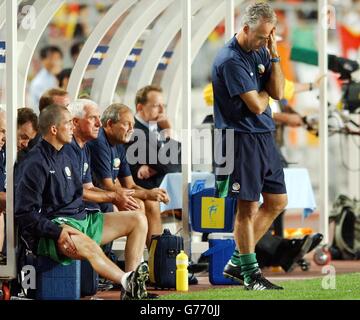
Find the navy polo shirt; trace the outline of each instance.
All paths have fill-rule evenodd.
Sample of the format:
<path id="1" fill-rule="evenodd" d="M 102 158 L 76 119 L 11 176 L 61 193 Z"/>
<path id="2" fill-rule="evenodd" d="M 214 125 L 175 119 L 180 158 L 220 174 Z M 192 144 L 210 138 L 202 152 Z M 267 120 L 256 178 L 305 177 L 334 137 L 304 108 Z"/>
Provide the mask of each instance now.
<path id="1" fill-rule="evenodd" d="M 91 183 L 92 181 L 90 165 L 90 152 L 89 148 L 86 142 L 83 148 L 80 147 L 74 137 L 70 144 L 63 145 L 64 151 L 73 162 L 74 167 L 77 167 L 78 172 L 82 179 L 82 184 Z"/>
<path id="2" fill-rule="evenodd" d="M 69 217 L 81 220 L 86 217 L 86 213 L 83 201 L 83 187 L 82 182 L 76 167 L 74 167 L 72 161 L 66 154 L 63 149 L 58 151 L 50 144 L 46 141 L 42 139 L 29 153 L 26 159 L 18 165 L 16 177 L 17 177 L 15 192 L 15 217 L 22 233 L 25 237 L 30 236 L 39 238 L 43 237 L 57 240 L 61 232 L 61 228 L 50 220 L 58 217 Z"/>
<path id="3" fill-rule="evenodd" d="M 212 80 L 214 96 L 214 109 L 215 127 L 219 129 L 235 129 L 235 131 L 246 133 L 264 133 L 276 130 L 269 105 L 262 114 L 258 115 L 250 111 L 244 102 L 240 97 L 241 94 L 254 90 L 258 92 L 263 91 L 268 80 L 271 74 L 271 68 L 270 57 L 265 47 L 260 48 L 258 51 L 245 52 L 240 46 L 235 36 L 219 51 L 214 61 L 212 69 Z"/>
<path id="4" fill-rule="evenodd" d="M 108 140 L 105 133 L 104 129 L 100 128 L 99 134 L 97 139 L 88 142 L 89 147 L 91 156 L 91 168 L 94 185 L 101 186 L 101 180 L 108 178 L 111 178 L 114 182 L 116 178 L 122 178 L 126 177 L 131 176 L 131 172 L 128 164 L 126 158 L 126 153 L 125 148 L 121 145 L 111 145 Z"/>
<path id="5" fill-rule="evenodd" d="M 0 192 L 6 192 L 6 161 L 5 144 L 1 151 L 0 152 Z"/>

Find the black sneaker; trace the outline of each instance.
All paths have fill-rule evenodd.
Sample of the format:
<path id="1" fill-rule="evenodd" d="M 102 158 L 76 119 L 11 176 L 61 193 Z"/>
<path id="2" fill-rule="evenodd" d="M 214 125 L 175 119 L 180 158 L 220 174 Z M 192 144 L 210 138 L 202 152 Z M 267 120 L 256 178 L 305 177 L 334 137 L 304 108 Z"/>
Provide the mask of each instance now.
<path id="1" fill-rule="evenodd" d="M 314 249 L 320 244 L 323 239 L 323 235 L 320 233 L 316 233 L 314 234 L 309 236 L 312 240 L 312 242 L 307 252 L 309 253 L 310 252 Z"/>
<path id="2" fill-rule="evenodd" d="M 123 300 L 133 300 L 146 299 L 148 295 L 145 284 L 148 279 L 149 275 L 148 265 L 143 261 L 136 269 L 136 270 L 131 273 L 128 279 L 126 287 L 124 292 L 122 293 L 121 298 Z"/>
<path id="3" fill-rule="evenodd" d="M 244 284 L 244 278 L 242 274 L 241 273 L 241 268 L 240 266 L 236 266 L 230 263 L 230 260 L 225 266 L 223 271 L 223 275 L 226 279 L 227 278 L 234 280 L 238 282 L 242 285 Z"/>
<path id="4" fill-rule="evenodd" d="M 301 260 L 308 251 L 313 241 L 311 237 L 310 236 L 306 236 L 302 239 L 297 239 L 287 240 L 285 241 L 289 241 L 288 248 L 283 250 L 282 256 L 280 259 L 280 265 L 283 269 L 285 272 L 289 272 L 293 270 L 299 260 Z"/>
<path id="5" fill-rule="evenodd" d="M 248 290 L 260 291 L 265 290 L 283 290 L 283 287 L 276 285 L 272 283 L 264 277 L 260 270 L 257 270 L 250 275 L 251 279 L 251 283 L 246 283 L 244 280 L 245 289 Z"/>

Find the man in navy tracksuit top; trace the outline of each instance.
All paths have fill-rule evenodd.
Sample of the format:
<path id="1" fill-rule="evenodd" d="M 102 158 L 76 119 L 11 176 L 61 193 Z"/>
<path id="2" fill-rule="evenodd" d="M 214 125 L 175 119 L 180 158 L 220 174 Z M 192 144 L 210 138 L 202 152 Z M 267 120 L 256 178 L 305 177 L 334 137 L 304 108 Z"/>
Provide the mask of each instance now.
<path id="1" fill-rule="evenodd" d="M 137 202 L 132 198 L 133 190 L 121 189 L 114 191 L 104 190 L 94 186 L 92 182 L 91 168 L 91 160 L 89 148 L 86 142 L 97 139 L 101 125 L 99 108 L 95 102 L 87 99 L 80 99 L 69 103 L 68 110 L 72 113 L 74 126 L 72 143 L 64 145 L 64 152 L 73 160 L 73 164 L 77 167 L 78 172 L 82 179 L 85 204 L 87 208 L 99 208 L 99 203 L 102 212 L 114 212 L 112 204 L 116 205 L 117 209 L 120 211 L 117 215 L 122 217 L 121 223 L 132 229 L 138 226 L 132 226 L 137 220 L 133 219 L 133 215 L 139 212 L 133 212 L 139 209 Z M 125 256 L 130 258 L 125 261 L 127 269 L 131 270 L 136 267 L 142 254 L 142 250 L 133 244 L 140 243 L 144 235 L 135 232 L 132 237 L 128 238 L 125 254 Z M 139 219 L 144 219 L 146 224 L 146 217 L 142 213 Z M 127 253 L 132 252 L 132 254 Z"/>
<path id="2" fill-rule="evenodd" d="M 48 256 L 60 263 L 67 264 L 73 259 L 87 259 L 97 273 L 106 278 L 122 285 L 126 293 L 123 297 L 139 299 L 147 297 L 145 282 L 148 277 L 148 269 L 146 263 L 141 263 L 135 268 L 125 273 L 106 257 L 99 245 L 105 244 L 123 235 L 141 232 L 146 234 L 147 230 L 146 220 L 141 218 L 141 214 L 133 215 L 134 222 L 132 226 L 138 225 L 138 229 L 125 227 L 121 223 L 122 217 L 115 214 L 104 214 L 99 211 L 92 213 L 87 213 L 83 200 L 83 183 L 77 167 L 73 165 L 73 160 L 69 158 L 63 150 L 63 146 L 71 142 L 73 131 L 72 117 L 69 111 L 64 107 L 54 105 L 48 107 L 40 114 L 39 125 L 39 130 L 43 138 L 30 152 L 25 160 L 18 165 L 16 176 L 15 199 L 15 218 L 22 236 L 30 247 L 38 254 Z M 145 236 L 137 245 L 137 253 L 144 249 Z"/>
<path id="3" fill-rule="evenodd" d="M 150 190 L 142 188 L 134 183 L 126 157 L 126 152 L 123 144 L 128 143 L 133 133 L 134 125 L 134 118 L 130 109 L 126 105 L 116 103 L 111 105 L 103 112 L 101 120 L 103 126 L 100 130 L 98 138 L 88 143 L 91 154 L 91 166 L 94 184 L 100 188 L 115 192 L 122 188 L 132 189 L 134 192 L 134 197 L 140 205 L 142 211 L 145 212 L 148 222 L 148 230 L 146 244 L 149 249 L 151 241 L 151 236 L 155 234 L 161 234 L 162 230 L 159 201 L 165 202 L 169 201 L 167 193 L 164 189 L 156 188 Z"/>
<path id="4" fill-rule="evenodd" d="M 271 110 L 269 106 L 269 97 L 276 99 L 282 98 L 284 85 L 284 78 L 281 71 L 275 38 L 276 15 L 270 5 L 266 3 L 257 3 L 248 6 L 242 19 L 242 29 L 220 50 L 215 59 L 212 70 L 212 81 L 214 93 L 214 109 L 215 127 L 223 132 L 222 150 L 214 151 L 218 154 L 225 151 L 234 161 L 234 167 L 232 172 L 220 172 L 223 167 L 217 168 L 217 187 L 219 195 L 237 197 L 238 203 L 234 232 L 237 248 L 224 270 L 224 275 L 244 283 L 246 289 L 251 290 L 278 289 L 282 288 L 269 282 L 261 273 L 255 255 L 255 246 L 258 241 L 270 227 L 273 221 L 286 206 L 287 199 L 283 168 L 280 159 L 272 134 L 275 128 Z M 225 150 L 225 134 L 226 130 L 233 130 L 234 136 L 234 150 Z M 264 202 L 260 209 L 258 203 L 260 195 L 263 194 Z"/>

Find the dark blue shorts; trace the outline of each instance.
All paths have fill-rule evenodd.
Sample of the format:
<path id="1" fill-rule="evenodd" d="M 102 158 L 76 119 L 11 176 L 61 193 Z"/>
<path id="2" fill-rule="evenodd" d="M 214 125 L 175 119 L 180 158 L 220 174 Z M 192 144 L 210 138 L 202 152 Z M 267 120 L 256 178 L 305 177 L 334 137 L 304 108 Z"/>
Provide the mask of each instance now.
<path id="1" fill-rule="evenodd" d="M 233 159 L 233 170 L 225 174 L 218 169 L 223 168 L 225 164 L 219 166 L 216 170 L 216 184 L 219 197 L 236 197 L 242 200 L 251 201 L 259 201 L 260 193 L 286 194 L 286 190 L 283 167 L 279 153 L 272 133 L 260 133 L 254 134 L 234 132 L 234 145 L 233 149 L 228 147 L 228 152 L 227 157 Z M 225 156 L 226 152 L 226 138 L 224 133 L 222 136 L 222 154 Z M 221 148 L 216 147 L 214 152 L 218 152 Z"/>

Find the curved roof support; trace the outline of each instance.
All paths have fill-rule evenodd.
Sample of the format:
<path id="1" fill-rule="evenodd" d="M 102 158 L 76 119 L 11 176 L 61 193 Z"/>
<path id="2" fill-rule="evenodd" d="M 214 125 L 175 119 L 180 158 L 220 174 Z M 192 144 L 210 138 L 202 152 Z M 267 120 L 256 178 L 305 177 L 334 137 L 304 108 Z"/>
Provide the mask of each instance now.
<path id="1" fill-rule="evenodd" d="M 91 92 L 92 99 L 98 102 L 100 106 L 106 106 L 113 102 L 113 98 L 122 69 L 131 50 L 134 46 L 141 35 L 149 24 L 164 10 L 171 4 L 172 0 L 141 0 L 133 9 L 125 19 L 111 40 L 107 54 L 101 65 L 96 71 L 95 77 Z"/>
<path id="2" fill-rule="evenodd" d="M 210 6 L 201 10 L 195 17 L 195 20 L 193 25 L 192 42 L 193 42 L 192 49 L 192 61 L 193 61 L 204 43 L 212 31 L 221 21 L 225 16 L 225 2 L 223 1 L 220 3 L 214 3 Z M 168 114 L 172 117 L 171 121 L 176 125 L 175 119 L 181 119 L 181 113 L 180 103 L 181 93 L 181 73 L 180 56 L 181 52 L 180 44 L 177 43 L 173 56 L 172 62 L 162 80 L 163 89 L 166 95 L 165 100 L 169 106 Z M 235 0 L 235 6 L 238 6 L 244 1 L 240 0 Z"/>
<path id="3" fill-rule="evenodd" d="M 7 1 L 3 0 L 2 2 L 1 0 L 0 7 L 0 28 L 1 30 L 3 26 L 4 26 L 6 18 L 6 13 L 5 2 Z M 20 4 L 22 0 L 17 0 L 18 4 Z"/>
<path id="4" fill-rule="evenodd" d="M 180 30 L 181 26 L 181 2 L 175 1 L 164 13 L 157 22 L 152 32 L 146 40 L 143 47 L 142 54 L 147 59 L 140 59 L 137 63 L 134 69 L 130 74 L 124 98 L 124 103 L 130 106 L 133 102 L 136 91 L 145 86 L 151 84 L 159 64 L 164 53 L 173 39 Z M 214 0 L 198 0 L 193 3 L 192 10 L 192 14 L 194 14 L 202 7 L 213 1 Z"/>
<path id="5" fill-rule="evenodd" d="M 178 106 L 182 91 L 181 84 L 181 45 L 179 41 L 175 48 L 171 63 L 166 71 L 162 80 L 162 85 L 164 92 L 164 100 L 167 101 L 168 109 L 168 113 L 176 130 L 177 123 L 181 123 L 180 118 L 182 117 L 178 113 L 179 109 Z M 210 6 L 201 9 L 194 19 L 192 34 L 192 39 L 191 56 L 193 62 L 201 47 L 206 40 L 209 34 L 224 17 L 225 11 L 225 4 L 222 0 L 221 2 L 213 2 Z M 178 122 L 174 121 L 178 118 Z"/>
<path id="6" fill-rule="evenodd" d="M 39 41 L 49 23 L 53 17 L 60 8 L 65 2 L 64 0 L 57 0 L 47 1 L 45 5 L 43 0 L 37 0 L 34 4 L 35 10 L 39 13 L 36 18 L 35 28 L 27 30 L 20 28 L 19 31 L 19 41 L 23 42 L 23 46 L 19 54 L 18 67 L 18 106 L 25 106 L 25 102 L 26 86 L 28 74 L 32 58 Z"/>
<path id="7" fill-rule="evenodd" d="M 123 0 L 117 2 L 111 7 L 92 32 L 87 40 L 84 45 L 78 57 L 74 66 L 69 80 L 68 89 L 71 99 L 75 99 L 78 97 L 82 81 L 90 61 L 96 49 L 100 43 L 103 38 L 112 26 L 119 18 L 122 15 L 133 5 L 139 0 Z"/>

